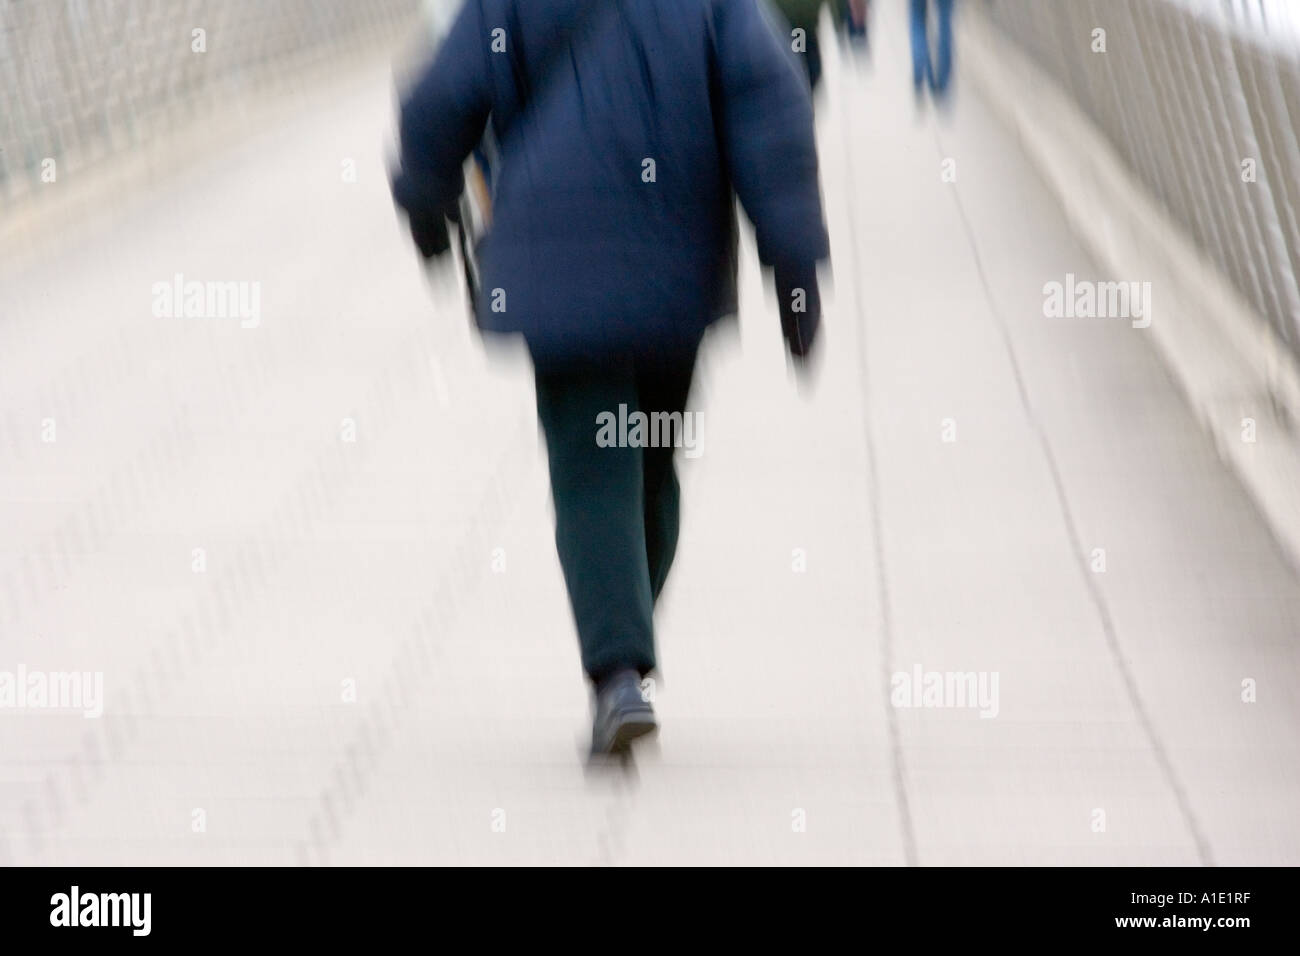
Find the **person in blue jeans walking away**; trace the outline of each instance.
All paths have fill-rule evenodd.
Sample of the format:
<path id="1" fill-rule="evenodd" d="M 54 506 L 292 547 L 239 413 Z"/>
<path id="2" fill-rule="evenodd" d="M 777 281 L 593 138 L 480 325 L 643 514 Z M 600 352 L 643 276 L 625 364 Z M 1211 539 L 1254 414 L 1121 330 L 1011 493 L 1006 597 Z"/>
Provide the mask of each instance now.
<path id="1" fill-rule="evenodd" d="M 937 8 L 937 33 L 933 52 L 928 28 L 930 0 L 910 0 L 910 25 L 914 89 L 919 97 L 927 84 L 934 95 L 940 97 L 946 95 L 951 78 L 952 58 L 952 36 L 951 21 L 954 0 L 932 0 L 933 5 Z"/>

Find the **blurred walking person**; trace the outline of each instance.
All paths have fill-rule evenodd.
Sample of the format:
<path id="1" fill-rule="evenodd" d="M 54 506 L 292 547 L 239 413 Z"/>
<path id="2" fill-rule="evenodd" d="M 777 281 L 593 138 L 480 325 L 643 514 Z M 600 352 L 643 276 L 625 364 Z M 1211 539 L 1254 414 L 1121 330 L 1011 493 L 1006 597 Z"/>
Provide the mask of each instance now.
<path id="1" fill-rule="evenodd" d="M 910 29 L 913 65 L 913 81 L 915 91 L 919 99 L 927 83 L 932 94 L 941 99 L 947 96 L 951 77 L 952 57 L 952 38 L 951 21 L 954 0 L 910 0 Z M 933 53 L 931 49 L 928 12 L 931 2 L 937 10 L 937 32 Z"/>
<path id="2" fill-rule="evenodd" d="M 798 54 L 803 65 L 812 91 L 816 91 L 822 75 L 822 61 L 819 40 L 819 26 L 822 8 L 826 6 L 828 0 L 771 0 L 790 27 L 790 38 L 788 42 L 793 52 Z"/>
<path id="3" fill-rule="evenodd" d="M 869 14 L 869 0 L 837 0 L 837 22 L 842 33 L 850 48 L 858 48 L 865 51 L 869 48 L 868 22 Z"/>
<path id="4" fill-rule="evenodd" d="M 707 326 L 736 309 L 736 197 L 754 226 L 759 257 L 775 276 L 786 345 L 799 362 L 812 346 L 821 319 L 815 265 L 829 255 L 820 199 L 810 96 L 788 44 L 753 0 L 466 0 L 433 61 L 403 102 L 400 121 L 401 165 L 392 185 L 417 245 L 426 258 L 445 253 L 464 181 L 462 164 L 489 129 L 495 142 L 490 226 L 477 246 L 477 321 L 486 332 L 522 334 L 534 361 L 538 415 L 545 435 L 555 511 L 557 549 L 580 642 L 582 663 L 595 692 L 592 752 L 616 752 L 657 727 L 651 704 L 641 698 L 640 680 L 656 666 L 653 611 L 672 563 L 678 536 L 679 488 L 673 464 L 699 344 Z M 638 413 L 668 415 L 675 433 L 668 445 L 602 440 L 601 422 Z"/>

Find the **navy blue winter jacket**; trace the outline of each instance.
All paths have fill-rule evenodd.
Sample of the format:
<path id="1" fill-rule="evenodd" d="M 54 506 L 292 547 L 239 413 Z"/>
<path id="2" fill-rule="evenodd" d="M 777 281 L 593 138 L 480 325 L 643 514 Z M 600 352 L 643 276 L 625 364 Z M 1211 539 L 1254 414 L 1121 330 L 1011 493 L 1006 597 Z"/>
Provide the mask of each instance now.
<path id="1" fill-rule="evenodd" d="M 494 169 L 493 223 L 478 251 L 483 290 L 476 319 L 484 330 L 523 333 L 538 360 L 620 353 L 696 336 L 712 321 L 735 310 L 735 195 L 754 226 L 761 261 L 786 274 L 812 276 L 814 264 L 829 255 L 822 213 L 810 95 L 789 47 L 758 0 L 596 0 L 613 7 L 595 14 L 566 51 L 575 12 L 588 0 L 467 0 L 438 53 L 404 102 L 400 119 L 401 169 L 393 182 L 396 201 L 412 213 L 441 215 L 452 211 L 463 187 L 462 165 L 491 120 L 500 151 Z"/>

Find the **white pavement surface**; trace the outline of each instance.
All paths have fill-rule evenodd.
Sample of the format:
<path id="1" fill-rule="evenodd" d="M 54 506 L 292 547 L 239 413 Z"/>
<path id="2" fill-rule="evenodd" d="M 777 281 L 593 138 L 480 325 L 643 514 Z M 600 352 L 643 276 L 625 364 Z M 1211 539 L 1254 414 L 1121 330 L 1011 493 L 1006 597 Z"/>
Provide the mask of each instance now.
<path id="1" fill-rule="evenodd" d="M 901 15 L 882 4 L 871 64 L 842 63 L 828 39 L 828 87 L 819 104 L 824 184 L 836 263 L 819 379 L 798 385 L 785 370 L 774 306 L 749 259 L 740 326 L 709 343 L 694 400 L 704 419 L 703 456 L 682 462 L 685 514 L 679 557 L 660 612 L 662 736 L 629 766 L 584 766 L 587 701 L 556 558 L 528 368 L 518 352 L 488 357 L 467 328 L 455 273 L 426 283 L 385 192 L 393 94 L 386 64 L 348 74 L 296 116 L 156 182 L 116 213 L 0 270 L 0 670 L 103 672 L 104 716 L 0 706 L 0 864 L 452 863 L 1300 864 L 1300 587 L 1259 516 L 1197 427 L 1141 331 L 1121 321 L 1044 319 L 1042 284 L 1096 273 L 1011 138 L 968 88 L 945 117 L 914 109 Z M 260 282 L 261 322 L 154 317 L 152 285 L 174 277 Z M 997 711 L 891 707 L 890 674 L 917 669 L 997 675 Z M 356 184 L 339 175 L 345 157 L 356 160 Z"/>

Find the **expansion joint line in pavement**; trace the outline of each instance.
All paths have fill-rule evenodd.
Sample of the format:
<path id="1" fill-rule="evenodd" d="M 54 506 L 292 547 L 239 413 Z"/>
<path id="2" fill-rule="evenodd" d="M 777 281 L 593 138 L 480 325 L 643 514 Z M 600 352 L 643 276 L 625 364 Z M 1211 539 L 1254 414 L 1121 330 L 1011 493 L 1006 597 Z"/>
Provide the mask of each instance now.
<path id="1" fill-rule="evenodd" d="M 847 174 L 845 180 L 851 260 L 854 267 L 849 270 L 858 335 L 857 350 L 864 441 L 867 464 L 868 503 L 873 541 L 881 629 L 879 662 L 881 687 L 888 688 L 894 668 L 893 625 L 884 541 L 876 447 L 871 426 L 870 388 L 866 350 L 867 332 L 857 268 L 862 259 L 854 212 L 857 208 L 856 177 L 851 174 L 856 168 L 849 139 L 846 135 L 843 140 Z M 906 771 L 898 717 L 887 693 L 883 695 L 890 746 L 891 774 L 898 813 L 905 865 L 918 866 L 918 851 L 906 783 Z M 837 101 L 841 131 L 848 129 L 844 108 L 843 83 Z"/>
<path id="2" fill-rule="evenodd" d="M 1045 428 L 1033 408 L 1009 328 L 998 306 L 987 276 L 974 231 L 956 183 L 951 183 L 951 194 L 976 267 L 988 310 L 998 329 L 1011 366 L 1024 412 L 1035 434 L 1047 464 L 1074 560 L 1090 599 L 1096 610 L 1110 656 L 1122 679 L 1127 695 L 1194 842 L 1198 858 L 1203 866 L 1214 866 L 1211 848 L 1193 810 L 1190 800 L 1162 741 L 1143 697 L 1136 678 L 1125 659 L 1111 614 L 1096 578 L 1090 571 L 1058 463 Z M 934 126 L 934 138 L 940 157 L 953 155 L 945 150 L 939 129 Z"/>

